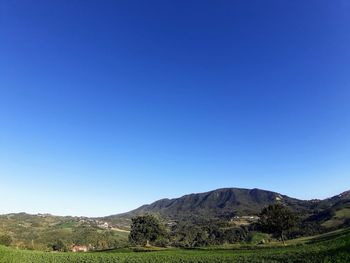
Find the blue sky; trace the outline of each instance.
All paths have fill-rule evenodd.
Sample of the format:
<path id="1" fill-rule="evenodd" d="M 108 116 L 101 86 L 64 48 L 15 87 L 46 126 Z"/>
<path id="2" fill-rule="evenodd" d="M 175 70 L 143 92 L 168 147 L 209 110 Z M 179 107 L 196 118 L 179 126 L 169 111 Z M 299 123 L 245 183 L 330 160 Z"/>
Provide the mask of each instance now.
<path id="1" fill-rule="evenodd" d="M 5 1 L 0 4 L 0 213 L 25 211 L 32 213 L 45 212 L 62 215 L 102 216 L 127 211 L 164 197 L 173 197 L 225 187 L 263 188 L 304 199 L 329 197 L 350 188 L 350 5 L 348 1 L 288 1 L 284 0 L 254 1 L 56 1 Z"/>

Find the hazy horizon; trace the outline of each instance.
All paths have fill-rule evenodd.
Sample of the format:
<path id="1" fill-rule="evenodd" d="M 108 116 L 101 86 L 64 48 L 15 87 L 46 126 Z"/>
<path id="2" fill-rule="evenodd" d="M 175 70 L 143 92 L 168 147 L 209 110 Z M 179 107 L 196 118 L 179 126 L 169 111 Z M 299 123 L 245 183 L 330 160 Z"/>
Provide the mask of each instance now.
<path id="1" fill-rule="evenodd" d="M 103 216 L 125 212 L 162 198 L 170 198 L 227 187 L 258 188 L 277 192 L 300 199 L 327 198 L 350 189 L 350 15 L 350 4 L 346 1 L 185 1 L 84 1 L 5 1 L 0 2 L 0 161 L 0 213 L 24 212 L 62 215 Z"/>

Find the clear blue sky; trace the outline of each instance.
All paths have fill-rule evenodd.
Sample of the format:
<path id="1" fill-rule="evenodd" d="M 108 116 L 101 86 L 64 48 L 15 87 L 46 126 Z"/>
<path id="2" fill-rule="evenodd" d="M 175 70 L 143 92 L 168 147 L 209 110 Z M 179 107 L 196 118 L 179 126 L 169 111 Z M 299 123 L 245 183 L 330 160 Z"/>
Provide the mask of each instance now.
<path id="1" fill-rule="evenodd" d="M 30 213 L 47 212 L 55 214 L 99 216 L 123 212 L 165 197 L 173 197 L 225 187 L 263 188 L 303 199 L 329 197 L 350 188 L 350 1 L 297 0 L 185 1 L 23 1 L 5 0 L 0 2 L 0 213 L 25 211 Z"/>

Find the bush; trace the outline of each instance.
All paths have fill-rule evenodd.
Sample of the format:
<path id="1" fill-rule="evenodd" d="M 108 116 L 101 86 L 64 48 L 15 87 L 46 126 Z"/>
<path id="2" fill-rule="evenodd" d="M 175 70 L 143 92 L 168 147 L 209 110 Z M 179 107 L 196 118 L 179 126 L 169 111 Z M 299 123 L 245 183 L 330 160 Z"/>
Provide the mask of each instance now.
<path id="1" fill-rule="evenodd" d="M 53 243 L 48 246 L 51 247 L 53 251 L 67 251 L 67 249 L 65 245 L 62 240 L 58 240 Z"/>
<path id="2" fill-rule="evenodd" d="M 12 237 L 8 235 L 4 235 L 0 236 L 0 245 L 9 246 L 11 245 L 12 241 Z"/>

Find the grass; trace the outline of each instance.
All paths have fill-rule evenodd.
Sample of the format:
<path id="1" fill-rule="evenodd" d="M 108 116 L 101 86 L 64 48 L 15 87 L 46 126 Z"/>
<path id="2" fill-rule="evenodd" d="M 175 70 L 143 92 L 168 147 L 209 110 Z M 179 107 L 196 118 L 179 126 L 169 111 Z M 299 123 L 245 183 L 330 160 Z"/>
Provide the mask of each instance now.
<path id="1" fill-rule="evenodd" d="M 81 253 L 53 253 L 33 251 L 17 250 L 10 248 L 0 247 L 0 263 L 64 263 L 68 262 L 73 263 L 122 263 L 131 262 L 135 263 L 142 262 L 166 262 L 164 263 L 187 262 L 198 263 L 215 262 L 219 263 L 224 262 L 340 262 L 350 262 L 350 229 L 346 229 L 322 235 L 288 241 L 288 246 L 284 247 L 277 243 L 275 247 L 258 246 L 246 248 L 228 249 L 173 249 L 175 248 L 145 252 L 145 251 L 136 252 L 131 249 L 122 249 L 103 252 Z"/>
<path id="2" fill-rule="evenodd" d="M 337 227 L 338 226 L 343 224 L 345 220 L 350 218 L 350 208 L 344 208 L 337 211 L 336 212 L 334 217 L 324 222 L 322 225 L 323 226 L 327 228 Z"/>
<path id="3" fill-rule="evenodd" d="M 298 238 L 290 240 L 287 240 L 286 243 L 288 245 L 292 245 L 309 244 L 318 242 L 323 241 L 329 241 L 333 239 L 333 238 L 337 238 L 350 235 L 350 228 L 345 228 L 347 229 L 341 229 L 326 233 L 318 235 L 305 237 Z"/>

